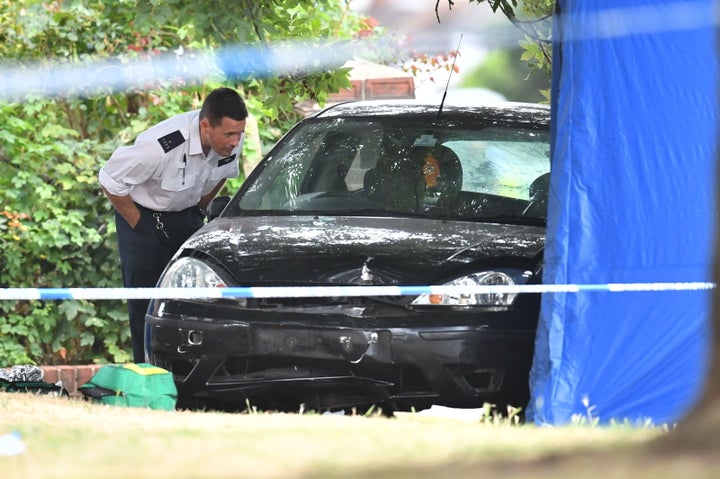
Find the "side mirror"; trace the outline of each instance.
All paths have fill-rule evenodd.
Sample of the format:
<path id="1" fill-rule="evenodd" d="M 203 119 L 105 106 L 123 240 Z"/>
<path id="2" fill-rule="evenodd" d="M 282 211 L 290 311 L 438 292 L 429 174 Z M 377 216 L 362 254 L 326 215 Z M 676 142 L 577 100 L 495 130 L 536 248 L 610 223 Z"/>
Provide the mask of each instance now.
<path id="1" fill-rule="evenodd" d="M 207 211 L 207 217 L 209 221 L 219 216 L 230 201 L 230 196 L 219 196 L 210 201 Z"/>

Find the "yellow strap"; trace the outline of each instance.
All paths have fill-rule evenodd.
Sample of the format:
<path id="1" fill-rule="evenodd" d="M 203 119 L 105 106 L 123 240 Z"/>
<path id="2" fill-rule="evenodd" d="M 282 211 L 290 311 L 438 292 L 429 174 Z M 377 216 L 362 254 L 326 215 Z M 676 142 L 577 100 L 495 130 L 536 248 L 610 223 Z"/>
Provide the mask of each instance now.
<path id="1" fill-rule="evenodd" d="M 149 367 L 141 367 L 134 363 L 131 363 L 123 365 L 124 368 L 129 369 L 133 371 L 138 374 L 143 375 L 165 374 L 169 372 L 162 368 L 153 366 Z"/>

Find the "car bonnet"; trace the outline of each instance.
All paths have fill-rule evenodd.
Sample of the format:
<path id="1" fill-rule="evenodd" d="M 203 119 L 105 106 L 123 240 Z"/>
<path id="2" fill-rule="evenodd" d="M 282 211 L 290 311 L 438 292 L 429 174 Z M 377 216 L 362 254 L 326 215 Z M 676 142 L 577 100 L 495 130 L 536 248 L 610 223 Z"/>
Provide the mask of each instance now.
<path id="1" fill-rule="evenodd" d="M 218 218 L 207 225 L 186 242 L 177 255 L 210 258 L 232 275 L 239 285 L 268 284 L 346 284 L 406 285 L 434 283 L 482 266 L 482 262 L 495 265 L 507 260 L 507 266 L 522 264 L 529 269 L 544 244 L 545 228 L 535 226 L 403 218 L 332 216 L 323 217 L 305 216 L 250 216 L 239 218 Z"/>

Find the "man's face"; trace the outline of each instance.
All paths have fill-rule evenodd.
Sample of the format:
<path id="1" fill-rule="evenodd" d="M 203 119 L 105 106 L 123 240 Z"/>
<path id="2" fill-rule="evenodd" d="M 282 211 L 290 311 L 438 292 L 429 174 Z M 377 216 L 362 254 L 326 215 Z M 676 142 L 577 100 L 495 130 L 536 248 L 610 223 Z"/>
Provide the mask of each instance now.
<path id="1" fill-rule="evenodd" d="M 244 133 L 245 129 L 246 121 L 238 121 L 227 117 L 223 117 L 221 123 L 214 128 L 206 118 L 200 121 L 201 140 L 203 147 L 203 152 L 207 155 L 210 149 L 215 150 L 220 156 L 229 156 L 233 150 L 237 147 Z"/>

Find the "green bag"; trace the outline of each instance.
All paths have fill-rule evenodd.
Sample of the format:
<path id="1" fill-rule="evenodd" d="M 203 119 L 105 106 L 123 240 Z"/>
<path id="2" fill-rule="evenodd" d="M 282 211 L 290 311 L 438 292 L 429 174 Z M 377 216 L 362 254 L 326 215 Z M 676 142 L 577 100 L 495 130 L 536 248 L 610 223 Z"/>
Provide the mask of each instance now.
<path id="1" fill-rule="evenodd" d="M 79 391 L 89 400 L 100 403 L 129 407 L 145 407 L 153 409 L 174 410 L 176 405 L 177 397 L 177 391 L 171 372 L 147 363 L 107 365 L 100 368 L 88 382 L 78 387 Z"/>

